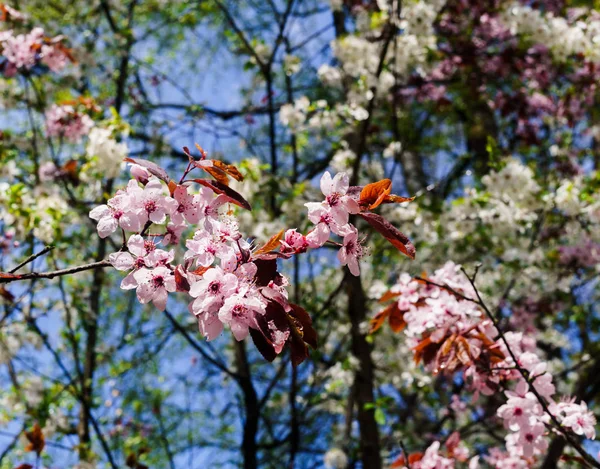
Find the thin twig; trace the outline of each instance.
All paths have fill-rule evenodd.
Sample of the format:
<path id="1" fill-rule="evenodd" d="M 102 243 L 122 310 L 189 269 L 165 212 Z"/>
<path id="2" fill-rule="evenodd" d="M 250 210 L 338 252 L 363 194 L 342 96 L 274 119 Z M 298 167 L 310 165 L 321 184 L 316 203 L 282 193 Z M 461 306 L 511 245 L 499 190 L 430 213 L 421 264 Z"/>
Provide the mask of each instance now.
<path id="1" fill-rule="evenodd" d="M 44 255 L 50 251 L 54 249 L 54 246 L 46 246 L 43 250 L 37 253 L 30 256 L 11 270 L 10 269 L 9 273 L 14 273 L 26 265 L 33 261 L 39 257 Z"/>
<path id="2" fill-rule="evenodd" d="M 51 279 L 60 276 L 69 275 L 83 271 L 106 267 L 112 264 L 106 259 L 104 260 L 84 265 L 70 268 L 47 272 L 33 272 L 22 274 L 16 274 L 0 272 L 0 284 L 9 283 L 15 281 L 27 280 L 44 278 L 47 279 Z"/>
<path id="3" fill-rule="evenodd" d="M 545 413 L 548 415 L 558 431 L 562 434 L 569 443 L 582 457 L 590 466 L 600 468 L 600 463 L 593 458 L 572 435 L 569 431 L 565 429 L 555 416 L 550 410 L 547 403 L 537 390 L 528 372 L 520 364 L 516 356 L 510 347 L 509 343 L 500 327 L 496 318 L 489 309 L 483 300 L 478 290 L 475 285 L 474 277 L 469 276 L 465 270 L 461 268 L 475 292 L 477 299 L 477 304 L 481 307 L 492 322 L 514 363 L 516 368 L 526 382 L 529 386 L 531 391 L 534 395 L 542 407 Z M 478 267 L 475 272 L 476 275 Z"/>

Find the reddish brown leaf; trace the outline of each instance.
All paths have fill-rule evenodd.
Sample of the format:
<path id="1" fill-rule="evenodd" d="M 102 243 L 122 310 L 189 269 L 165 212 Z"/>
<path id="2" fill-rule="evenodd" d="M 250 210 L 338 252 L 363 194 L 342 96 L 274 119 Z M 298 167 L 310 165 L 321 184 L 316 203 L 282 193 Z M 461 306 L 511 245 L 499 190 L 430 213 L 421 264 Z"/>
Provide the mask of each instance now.
<path id="1" fill-rule="evenodd" d="M 220 169 L 238 181 L 243 181 L 244 177 L 237 168 L 236 166 L 229 164 L 223 162 L 219 160 L 212 160 L 214 166 Z"/>
<path id="2" fill-rule="evenodd" d="M 184 274 L 184 270 L 182 265 L 179 265 L 175 268 L 174 273 L 176 288 L 178 292 L 188 292 L 190 289 L 190 285 L 188 280 Z"/>
<path id="3" fill-rule="evenodd" d="M 203 159 L 206 159 L 207 155 L 207 152 L 197 143 L 195 143 L 195 147 L 197 148 L 201 155 L 202 160 Z"/>
<path id="4" fill-rule="evenodd" d="M 26 437 L 29 442 L 27 446 L 25 447 L 25 451 L 30 452 L 35 452 L 39 456 L 43 450 L 45 446 L 45 439 L 40 426 L 36 421 L 32 430 L 30 431 L 26 431 L 25 434 Z"/>
<path id="5" fill-rule="evenodd" d="M 264 259 L 258 259 L 253 261 L 257 267 L 257 272 L 255 276 L 255 281 L 257 286 L 267 286 L 271 281 L 275 281 L 278 277 L 280 275 L 277 270 L 277 263 L 276 259 L 262 260 Z"/>
<path id="6" fill-rule="evenodd" d="M 401 252 L 411 259 L 415 258 L 416 251 L 415 248 L 408 238 L 388 221 L 380 215 L 372 213 L 361 213 L 359 215 L 381 234 L 393 245 Z"/>
<path id="7" fill-rule="evenodd" d="M 270 252 L 272 253 L 260 254 L 257 256 L 253 255 L 253 259 L 270 260 L 275 260 L 280 258 L 283 259 L 288 259 L 292 257 L 292 253 Z"/>
<path id="8" fill-rule="evenodd" d="M 406 323 L 404 320 L 404 312 L 400 311 L 398 307 L 398 302 L 393 302 L 389 314 L 389 324 L 393 332 L 398 333 L 402 331 L 406 327 Z"/>
<path id="9" fill-rule="evenodd" d="M 10 292 L 4 287 L 0 287 L 0 296 L 4 298 L 6 300 L 11 303 L 14 301 L 14 295 Z"/>
<path id="10" fill-rule="evenodd" d="M 392 292 L 394 291 L 389 290 L 378 300 L 380 303 L 384 303 L 401 295 L 399 294 L 401 293 Z"/>
<path id="11" fill-rule="evenodd" d="M 252 339 L 257 349 L 261 354 L 267 361 L 272 362 L 277 357 L 277 353 L 275 352 L 274 348 L 271 344 L 266 338 L 261 331 L 250 328 L 250 334 Z"/>
<path id="12" fill-rule="evenodd" d="M 222 184 L 217 181 L 211 181 L 203 179 L 194 179 L 193 181 L 211 189 L 217 194 L 226 196 L 230 202 L 243 208 L 247 210 L 251 210 L 250 204 L 237 192 L 226 185 Z"/>
<path id="13" fill-rule="evenodd" d="M 14 468 L 15 469 L 33 469 L 33 466 L 30 464 L 24 463 L 26 464 L 22 464 Z"/>
<path id="14" fill-rule="evenodd" d="M 364 207 L 367 207 L 369 210 L 377 207 L 382 203 L 386 195 L 390 195 L 392 182 L 390 179 L 384 179 L 377 182 L 368 184 L 364 186 L 360 194 L 359 204 Z"/>
<path id="15" fill-rule="evenodd" d="M 221 169 L 215 166 L 211 166 L 195 165 L 202 169 L 212 176 L 215 180 L 224 185 L 227 186 L 229 185 L 229 178 L 227 174 Z"/>
<path id="16" fill-rule="evenodd" d="M 464 366 L 469 366 L 472 362 L 470 351 L 470 346 L 466 339 L 462 336 L 457 338 L 455 347 L 456 351 L 457 357 Z"/>
<path id="17" fill-rule="evenodd" d="M 266 254 L 271 252 L 280 247 L 280 243 L 279 241 L 283 238 L 285 230 L 281 230 L 280 232 L 270 238 L 265 245 L 255 251 L 253 254 L 256 255 Z"/>
<path id="18" fill-rule="evenodd" d="M 399 196 L 393 194 L 389 194 L 391 195 L 388 195 L 384 198 L 383 203 L 398 203 L 411 202 L 416 198 L 414 197 L 410 197 L 410 198 Z"/>
<path id="19" fill-rule="evenodd" d="M 317 349 L 318 343 L 317 334 L 312 324 L 312 320 L 310 316 L 303 308 L 298 305 L 290 304 L 292 310 L 290 313 L 300 324 L 302 328 L 302 337 L 305 343 L 309 344 L 313 349 Z"/>
<path id="20" fill-rule="evenodd" d="M 212 268 L 213 267 L 208 266 L 206 267 L 200 267 L 194 271 L 190 272 L 195 275 L 200 276 L 204 275 L 208 270 Z"/>
<path id="21" fill-rule="evenodd" d="M 152 174 L 167 183 L 169 183 L 170 179 L 168 175 L 165 170 L 155 163 L 147 160 L 127 157 L 124 161 L 132 163 L 137 164 L 145 168 Z"/>
<path id="22" fill-rule="evenodd" d="M 168 184 L 169 191 L 171 196 L 173 196 L 174 193 L 178 186 L 178 184 L 174 182 L 176 181 L 171 180 Z"/>
<path id="23" fill-rule="evenodd" d="M 387 308 L 377 313 L 370 321 L 370 325 L 369 334 L 371 334 L 377 331 L 382 326 L 389 314 Z"/>

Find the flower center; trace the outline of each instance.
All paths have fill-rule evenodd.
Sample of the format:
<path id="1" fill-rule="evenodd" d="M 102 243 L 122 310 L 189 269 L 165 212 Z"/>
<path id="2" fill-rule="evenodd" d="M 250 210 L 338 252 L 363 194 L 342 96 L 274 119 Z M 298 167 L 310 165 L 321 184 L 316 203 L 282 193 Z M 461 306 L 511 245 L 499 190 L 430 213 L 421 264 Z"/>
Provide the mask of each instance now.
<path id="1" fill-rule="evenodd" d="M 328 204 L 332 207 L 333 207 L 337 206 L 340 202 L 340 196 L 337 192 L 326 197 L 326 200 Z"/>
<path id="2" fill-rule="evenodd" d="M 232 315 L 235 317 L 239 318 L 243 316 L 244 316 L 245 311 L 245 307 L 243 305 L 239 304 L 236 304 L 232 310 Z"/>
<path id="3" fill-rule="evenodd" d="M 210 292 L 216 294 L 220 292 L 221 288 L 221 286 L 219 282 L 211 282 L 208 289 Z"/>
<path id="4" fill-rule="evenodd" d="M 155 288 L 160 288 L 160 287 L 164 286 L 164 278 L 161 276 L 156 276 L 152 278 L 152 283 Z"/>
<path id="5" fill-rule="evenodd" d="M 151 213 L 157 210 L 157 206 L 155 201 L 151 200 L 149 201 L 147 201 L 145 205 L 145 210 L 149 213 Z"/>

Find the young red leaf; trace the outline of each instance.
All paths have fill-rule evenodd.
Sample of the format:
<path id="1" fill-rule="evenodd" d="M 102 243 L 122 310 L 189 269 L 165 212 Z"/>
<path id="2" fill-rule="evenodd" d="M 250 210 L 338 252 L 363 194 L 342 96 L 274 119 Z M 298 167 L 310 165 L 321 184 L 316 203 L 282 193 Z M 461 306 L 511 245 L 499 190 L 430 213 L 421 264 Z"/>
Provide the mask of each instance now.
<path id="1" fill-rule="evenodd" d="M 360 194 L 359 204 L 364 207 L 366 207 L 370 210 L 375 208 L 381 204 L 386 196 L 390 194 L 392 182 L 390 179 L 384 179 L 377 182 L 368 184 L 364 186 Z"/>
<path id="2" fill-rule="evenodd" d="M 173 196 L 174 193 L 178 186 L 179 185 L 174 182 L 176 181 L 170 180 L 168 184 L 169 191 L 171 196 Z"/>
<path id="3" fill-rule="evenodd" d="M 271 252 L 280 247 L 279 241 L 283 238 L 285 230 L 281 230 L 280 232 L 270 238 L 265 245 L 255 251 L 253 254 L 256 255 L 266 254 Z"/>
<path id="4" fill-rule="evenodd" d="M 184 274 L 183 266 L 179 265 L 175 268 L 174 273 L 176 288 L 178 292 L 188 292 L 190 289 L 190 285 L 188 280 Z"/>
<path id="5" fill-rule="evenodd" d="M 132 163 L 137 164 L 145 168 L 152 174 L 167 183 L 169 183 L 170 179 L 168 175 L 164 169 L 155 163 L 147 160 L 127 157 L 124 161 Z"/>
<path id="6" fill-rule="evenodd" d="M 415 198 L 416 197 L 411 197 L 409 198 L 396 195 L 393 194 L 389 194 L 391 195 L 388 195 L 384 198 L 383 203 L 397 203 L 412 202 Z"/>
<path id="7" fill-rule="evenodd" d="M 217 181 L 211 181 L 203 179 L 194 179 L 193 181 L 202 185 L 209 188 L 219 195 L 223 194 L 228 198 L 230 202 L 235 204 L 247 210 L 251 210 L 250 204 L 237 192 L 226 185 L 222 184 Z"/>
<path id="8" fill-rule="evenodd" d="M 207 155 L 207 152 L 197 143 L 195 143 L 195 147 L 197 148 L 201 155 L 201 159 L 206 159 Z"/>
<path id="9" fill-rule="evenodd" d="M 380 303 L 384 303 L 390 300 L 399 296 L 400 296 L 400 293 L 392 292 L 394 291 L 389 290 L 378 300 Z"/>
<path id="10" fill-rule="evenodd" d="M 280 275 L 277 270 L 277 263 L 276 259 L 270 259 L 266 260 L 262 259 L 258 259 L 253 261 L 257 267 L 257 272 L 255 276 L 255 281 L 257 286 L 267 286 L 271 281 L 275 281 Z"/>
<path id="11" fill-rule="evenodd" d="M 369 334 L 371 334 L 377 331 L 382 326 L 389 314 L 389 312 L 387 308 L 377 313 L 370 321 L 370 325 Z"/>
<path id="12" fill-rule="evenodd" d="M 404 312 L 400 311 L 398 306 L 398 302 L 394 301 L 390 306 L 389 319 L 389 324 L 393 332 L 397 333 L 402 331 L 407 325 L 404 319 Z"/>
<path id="13" fill-rule="evenodd" d="M 215 166 L 213 160 L 213 166 L 197 165 L 196 166 L 202 169 L 212 176 L 215 180 L 224 185 L 227 186 L 229 185 L 229 178 L 225 171 Z"/>
<path id="14" fill-rule="evenodd" d="M 229 164 L 223 162 L 218 160 L 213 160 L 213 165 L 226 173 L 233 178 L 238 181 L 243 181 L 244 177 L 237 168 L 236 166 Z"/>
<path id="15" fill-rule="evenodd" d="M 40 425 L 36 422 L 32 430 L 30 431 L 25 431 L 25 435 L 29 443 L 25 448 L 25 452 L 35 452 L 39 456 L 43 450 L 45 446 L 45 438 L 42 432 Z"/>
<path id="16" fill-rule="evenodd" d="M 312 320 L 310 316 L 303 308 L 298 305 L 290 304 L 292 309 L 289 313 L 298 323 L 302 330 L 302 337 L 303 341 L 309 345 L 314 349 L 318 347 L 317 334 L 312 324 Z"/>
<path id="17" fill-rule="evenodd" d="M 414 260 L 416 252 L 415 248 L 408 238 L 388 221 L 380 215 L 372 213 L 360 213 L 359 215 L 381 234 L 393 245 L 404 254 Z"/>
<path id="18" fill-rule="evenodd" d="M 252 339 L 257 349 L 261 354 L 267 361 L 272 362 L 277 357 L 277 353 L 275 352 L 274 348 L 271 343 L 267 340 L 261 331 L 251 328 L 249 331 Z"/>
<path id="19" fill-rule="evenodd" d="M 10 303 L 12 303 L 14 300 L 14 295 L 4 287 L 0 287 L 0 296 L 2 297 Z"/>

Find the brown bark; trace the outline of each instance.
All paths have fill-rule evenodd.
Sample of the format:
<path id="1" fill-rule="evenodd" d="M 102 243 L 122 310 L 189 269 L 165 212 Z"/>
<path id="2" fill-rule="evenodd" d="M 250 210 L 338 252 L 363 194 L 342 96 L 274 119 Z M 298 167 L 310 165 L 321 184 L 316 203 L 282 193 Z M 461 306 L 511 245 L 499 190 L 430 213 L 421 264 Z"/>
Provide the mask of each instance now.
<path id="1" fill-rule="evenodd" d="M 242 452 L 244 460 L 244 469 L 255 469 L 258 467 L 257 458 L 257 445 L 256 438 L 258 430 L 259 413 L 260 409 L 256 392 L 252 382 L 250 366 L 248 360 L 244 341 L 235 341 L 234 345 L 235 349 L 235 354 L 236 370 L 238 377 L 237 381 L 242 391 L 244 399 L 245 417 L 243 425 L 243 431 Z"/>
<path id="2" fill-rule="evenodd" d="M 347 279 L 346 287 L 348 295 L 348 313 L 351 323 L 352 352 L 359 362 L 359 368 L 355 374 L 354 391 L 354 399 L 358 409 L 358 419 L 360 431 L 360 457 L 363 467 L 371 469 L 380 469 L 382 465 L 378 427 L 376 422 L 373 408 L 368 409 L 364 407 L 374 402 L 374 366 L 371 355 L 371 347 L 366 339 L 366 335 L 361 333 L 360 325 L 366 318 L 366 299 L 360 277 L 349 275 Z"/>

